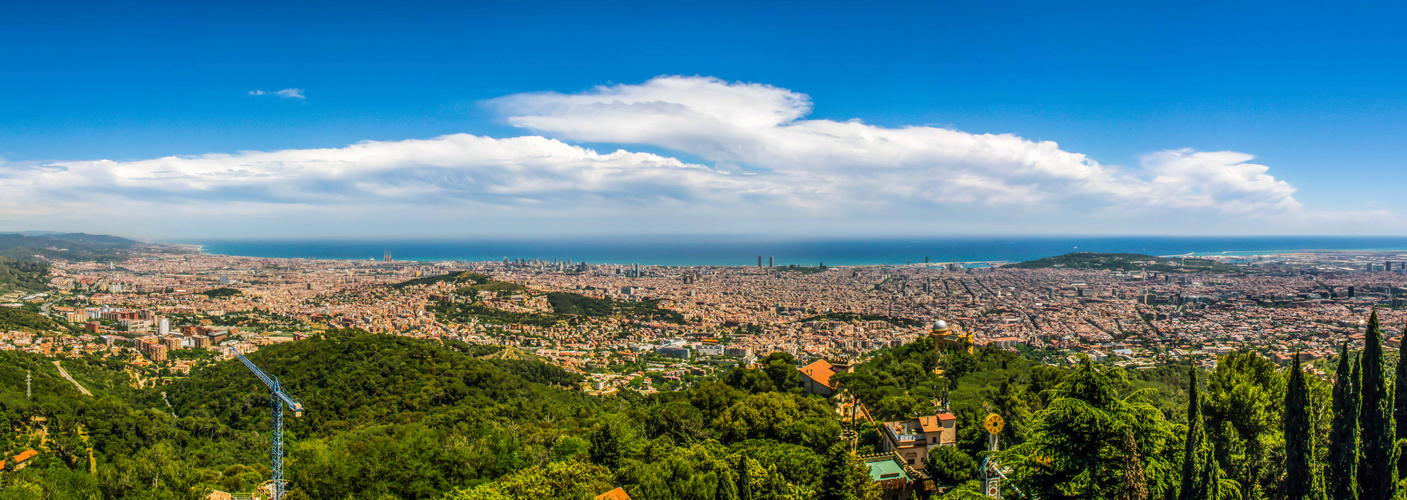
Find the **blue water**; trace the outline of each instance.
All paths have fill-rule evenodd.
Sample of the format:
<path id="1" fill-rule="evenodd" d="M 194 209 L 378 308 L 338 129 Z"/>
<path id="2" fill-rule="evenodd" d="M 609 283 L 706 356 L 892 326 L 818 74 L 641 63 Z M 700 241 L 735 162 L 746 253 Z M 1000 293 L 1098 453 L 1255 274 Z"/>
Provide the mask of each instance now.
<path id="1" fill-rule="evenodd" d="M 409 240 L 281 241 L 187 241 L 204 246 L 206 253 L 257 257 L 380 260 L 387 250 L 398 260 L 431 261 L 483 261 L 510 258 L 571 260 L 575 262 L 683 266 L 756 266 L 758 256 L 774 256 L 776 265 L 816 265 L 821 262 L 829 266 L 922 263 L 927 256 L 932 263 L 963 262 L 1022 261 L 1074 252 L 1125 252 L 1158 255 L 1201 254 L 1252 255 L 1317 250 L 1350 250 L 1407 251 L 1407 237 L 966 237 L 942 239 L 806 240 L 768 240 L 753 238 L 656 238 L 642 239 L 508 240 L 413 241 Z"/>

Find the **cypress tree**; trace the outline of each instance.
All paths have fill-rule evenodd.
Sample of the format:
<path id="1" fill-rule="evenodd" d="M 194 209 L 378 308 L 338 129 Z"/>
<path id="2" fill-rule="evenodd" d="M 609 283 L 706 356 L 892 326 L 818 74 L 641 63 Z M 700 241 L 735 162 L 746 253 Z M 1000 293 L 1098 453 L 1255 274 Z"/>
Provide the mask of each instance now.
<path id="1" fill-rule="evenodd" d="M 1403 383 L 1407 378 L 1407 364 L 1399 358 L 1394 379 L 1393 415 L 1395 422 L 1395 436 L 1397 440 L 1407 439 L 1407 383 Z M 1399 455 L 1397 466 L 1398 478 L 1407 477 L 1407 461 L 1403 461 Z M 1402 339 L 1407 339 L 1407 329 L 1404 330 Z"/>
<path id="2" fill-rule="evenodd" d="M 1336 370 L 1333 391 L 1333 419 L 1331 424 L 1328 462 L 1325 472 L 1329 495 L 1336 500 L 1357 500 L 1356 477 L 1358 402 L 1356 397 L 1354 377 L 1357 373 L 1356 364 L 1349 362 L 1350 355 L 1345 341 L 1342 347 Z"/>
<path id="3" fill-rule="evenodd" d="M 871 481 L 868 468 L 853 454 L 845 450 L 844 446 L 838 443 L 831 446 L 827 452 L 826 464 L 823 473 L 820 489 L 817 493 L 816 500 L 860 500 L 864 499 Z"/>
<path id="4" fill-rule="evenodd" d="M 1188 431 L 1186 435 L 1178 500 L 1200 500 L 1205 498 L 1204 492 L 1206 491 L 1205 474 L 1201 469 L 1203 465 L 1203 450 L 1205 446 L 1206 438 L 1201 406 L 1196 367 L 1189 362 L 1189 400 L 1187 413 L 1188 417 Z"/>
<path id="5" fill-rule="evenodd" d="M 1190 497 L 1200 500 L 1220 500 L 1221 496 L 1220 483 L 1221 472 L 1215 457 L 1214 448 L 1201 453 L 1200 466 L 1200 480 L 1198 481 L 1202 490 L 1197 492 L 1198 496 Z"/>
<path id="6" fill-rule="evenodd" d="M 726 469 L 718 471 L 718 483 L 713 500 L 738 500 L 737 489 L 737 482 Z"/>
<path id="7" fill-rule="evenodd" d="M 1375 310 L 1368 321 L 1364 352 L 1360 359 L 1362 368 L 1360 420 L 1360 458 L 1357 471 L 1359 495 L 1360 500 L 1391 500 L 1395 495 L 1397 472 L 1397 454 L 1395 444 L 1396 431 L 1392 413 L 1392 398 L 1386 378 L 1383 358 L 1382 337 Z"/>
<path id="8" fill-rule="evenodd" d="M 1139 456 L 1136 440 L 1132 432 L 1126 432 L 1124 442 L 1124 459 L 1123 486 L 1117 500 L 1147 500 L 1149 496 L 1141 458 Z"/>
<path id="9" fill-rule="evenodd" d="M 1325 494 L 1313 465 L 1315 454 L 1313 443 L 1314 426 L 1310 415 L 1308 390 L 1301 367 L 1299 353 L 1295 353 L 1285 395 L 1285 414 L 1283 420 L 1283 431 L 1286 444 L 1286 477 L 1284 487 L 1284 495 L 1287 500 L 1325 500 Z"/>

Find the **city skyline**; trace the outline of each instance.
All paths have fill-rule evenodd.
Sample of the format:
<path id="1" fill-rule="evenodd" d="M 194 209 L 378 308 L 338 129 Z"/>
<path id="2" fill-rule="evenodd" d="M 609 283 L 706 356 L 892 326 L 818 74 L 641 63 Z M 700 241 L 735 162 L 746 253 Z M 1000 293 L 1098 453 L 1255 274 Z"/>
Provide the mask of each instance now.
<path id="1" fill-rule="evenodd" d="M 422 4 L 395 9 L 356 4 L 340 11 L 314 2 L 281 9 L 220 5 L 125 9 L 79 3 L 71 7 L 17 6 L 2 24 L 19 35 L 3 49 L 20 57 L 19 76 L 0 85 L 0 230 L 81 231 L 163 241 L 196 238 L 402 238 L 738 235 L 797 237 L 928 237 L 944 235 L 1407 235 L 1403 203 L 1369 179 L 1391 176 L 1401 151 L 1390 138 L 1404 129 L 1403 90 L 1392 86 L 1400 39 L 1380 11 L 1336 6 L 1281 8 L 1244 4 L 1166 8 L 1088 5 L 1056 12 L 1017 3 L 1018 9 L 900 5 L 860 11 L 835 4 L 802 9 L 729 5 L 708 9 L 611 4 L 592 9 L 562 4 L 515 6 Z M 654 45 L 567 20 L 607 27 L 633 26 Z M 508 20 L 519 31 L 509 34 L 494 23 Z"/>

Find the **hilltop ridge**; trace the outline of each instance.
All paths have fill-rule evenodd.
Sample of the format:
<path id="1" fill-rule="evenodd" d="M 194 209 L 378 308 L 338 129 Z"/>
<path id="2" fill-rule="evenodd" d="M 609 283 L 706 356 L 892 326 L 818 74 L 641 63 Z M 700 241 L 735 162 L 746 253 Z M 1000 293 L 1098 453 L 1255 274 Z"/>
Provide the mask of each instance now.
<path id="1" fill-rule="evenodd" d="M 1116 253 L 1074 252 L 1061 255 L 1005 265 L 1004 268 L 1029 269 L 1056 268 L 1090 270 L 1131 271 L 1142 270 L 1167 273 L 1200 272 L 1229 273 L 1240 272 L 1235 266 L 1221 263 L 1211 259 L 1189 258 L 1174 259 L 1134 253 Z"/>

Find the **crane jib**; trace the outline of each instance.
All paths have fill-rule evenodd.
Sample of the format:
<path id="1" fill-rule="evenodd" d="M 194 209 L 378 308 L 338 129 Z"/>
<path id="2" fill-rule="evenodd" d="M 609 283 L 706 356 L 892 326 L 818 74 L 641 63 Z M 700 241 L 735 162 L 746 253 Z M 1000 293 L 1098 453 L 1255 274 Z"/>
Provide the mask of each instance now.
<path id="1" fill-rule="evenodd" d="M 234 355 L 269 387 L 272 396 L 270 401 L 273 419 L 273 428 L 270 452 L 273 477 L 271 481 L 273 500 L 281 500 L 284 494 L 283 465 L 283 408 L 285 404 L 292 409 L 295 417 L 301 417 L 303 412 L 303 404 L 289 397 L 283 390 L 277 378 L 271 378 L 233 347 L 229 349 Z"/>
<path id="2" fill-rule="evenodd" d="M 238 351 L 232 348 L 231 352 L 235 354 L 242 363 L 246 366 L 272 390 L 275 395 L 285 402 L 295 413 L 295 417 L 301 417 L 301 413 L 303 409 L 301 403 L 291 398 L 284 392 L 277 382 L 271 378 Z"/>

